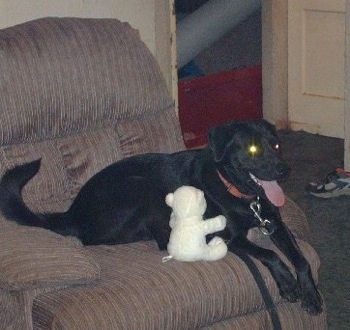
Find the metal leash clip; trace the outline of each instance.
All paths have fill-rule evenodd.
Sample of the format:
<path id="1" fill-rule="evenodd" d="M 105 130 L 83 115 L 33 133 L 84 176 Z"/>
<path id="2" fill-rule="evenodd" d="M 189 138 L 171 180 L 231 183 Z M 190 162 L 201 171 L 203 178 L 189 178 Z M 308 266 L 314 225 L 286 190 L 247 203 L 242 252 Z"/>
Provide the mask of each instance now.
<path id="1" fill-rule="evenodd" d="M 271 235 L 274 231 L 274 229 L 270 230 L 269 230 L 265 227 L 272 224 L 272 222 L 271 221 L 267 219 L 263 219 L 260 215 L 261 211 L 261 204 L 259 203 L 259 199 L 256 200 L 250 203 L 250 208 L 253 212 L 256 219 L 260 222 L 259 227 L 260 231 L 265 235 Z"/>

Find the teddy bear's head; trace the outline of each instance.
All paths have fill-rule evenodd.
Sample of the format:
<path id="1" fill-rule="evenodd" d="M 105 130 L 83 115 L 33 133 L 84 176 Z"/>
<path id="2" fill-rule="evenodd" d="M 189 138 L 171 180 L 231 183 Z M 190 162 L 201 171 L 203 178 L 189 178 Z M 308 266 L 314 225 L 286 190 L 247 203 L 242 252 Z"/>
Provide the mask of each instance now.
<path id="1" fill-rule="evenodd" d="M 166 204 L 172 208 L 175 216 L 182 219 L 193 216 L 202 216 L 205 211 L 207 206 L 206 201 L 204 197 L 204 193 L 202 191 L 191 186 L 182 186 L 173 193 L 169 193 L 166 197 Z"/>

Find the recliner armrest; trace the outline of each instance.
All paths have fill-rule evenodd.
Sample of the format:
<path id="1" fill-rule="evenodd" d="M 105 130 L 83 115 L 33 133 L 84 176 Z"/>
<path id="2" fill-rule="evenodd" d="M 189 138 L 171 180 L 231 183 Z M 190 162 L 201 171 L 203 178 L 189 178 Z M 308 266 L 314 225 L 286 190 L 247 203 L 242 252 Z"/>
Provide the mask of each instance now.
<path id="1" fill-rule="evenodd" d="M 33 289 L 43 287 L 52 287 L 65 285 L 84 284 L 92 282 L 100 278 L 100 267 L 94 259 L 88 255 L 87 251 L 79 244 L 70 239 L 54 233 L 47 230 L 22 226 L 12 223 L 7 223 L 7 220 L 0 218 L 0 224 L 1 228 L 0 233 L 0 289 L 9 291 L 12 290 Z"/>

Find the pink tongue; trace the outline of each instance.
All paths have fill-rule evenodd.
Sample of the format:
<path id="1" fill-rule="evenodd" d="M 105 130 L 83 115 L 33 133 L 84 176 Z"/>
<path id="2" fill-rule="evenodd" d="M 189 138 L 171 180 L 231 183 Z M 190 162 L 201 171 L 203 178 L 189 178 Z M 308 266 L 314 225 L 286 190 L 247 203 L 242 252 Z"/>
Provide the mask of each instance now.
<path id="1" fill-rule="evenodd" d="M 284 205 L 285 199 L 284 193 L 280 186 L 278 185 L 277 181 L 265 181 L 258 179 L 259 184 L 260 183 L 264 190 L 267 197 L 275 206 L 280 207 Z"/>

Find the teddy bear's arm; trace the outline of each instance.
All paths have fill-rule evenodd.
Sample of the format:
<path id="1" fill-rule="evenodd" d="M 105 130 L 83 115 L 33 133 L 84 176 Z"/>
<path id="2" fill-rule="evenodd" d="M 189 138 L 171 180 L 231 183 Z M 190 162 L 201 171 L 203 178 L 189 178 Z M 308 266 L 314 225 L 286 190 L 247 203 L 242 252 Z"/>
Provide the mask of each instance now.
<path id="1" fill-rule="evenodd" d="M 174 213 L 172 211 L 170 218 L 169 224 L 170 228 L 174 229 L 173 228 L 175 227 L 176 221 Z"/>
<path id="2" fill-rule="evenodd" d="M 210 234 L 219 231 L 224 230 L 226 226 L 226 218 L 223 216 L 221 215 L 217 216 L 217 217 L 205 220 L 201 222 L 201 225 L 203 230 L 205 234 Z"/>

